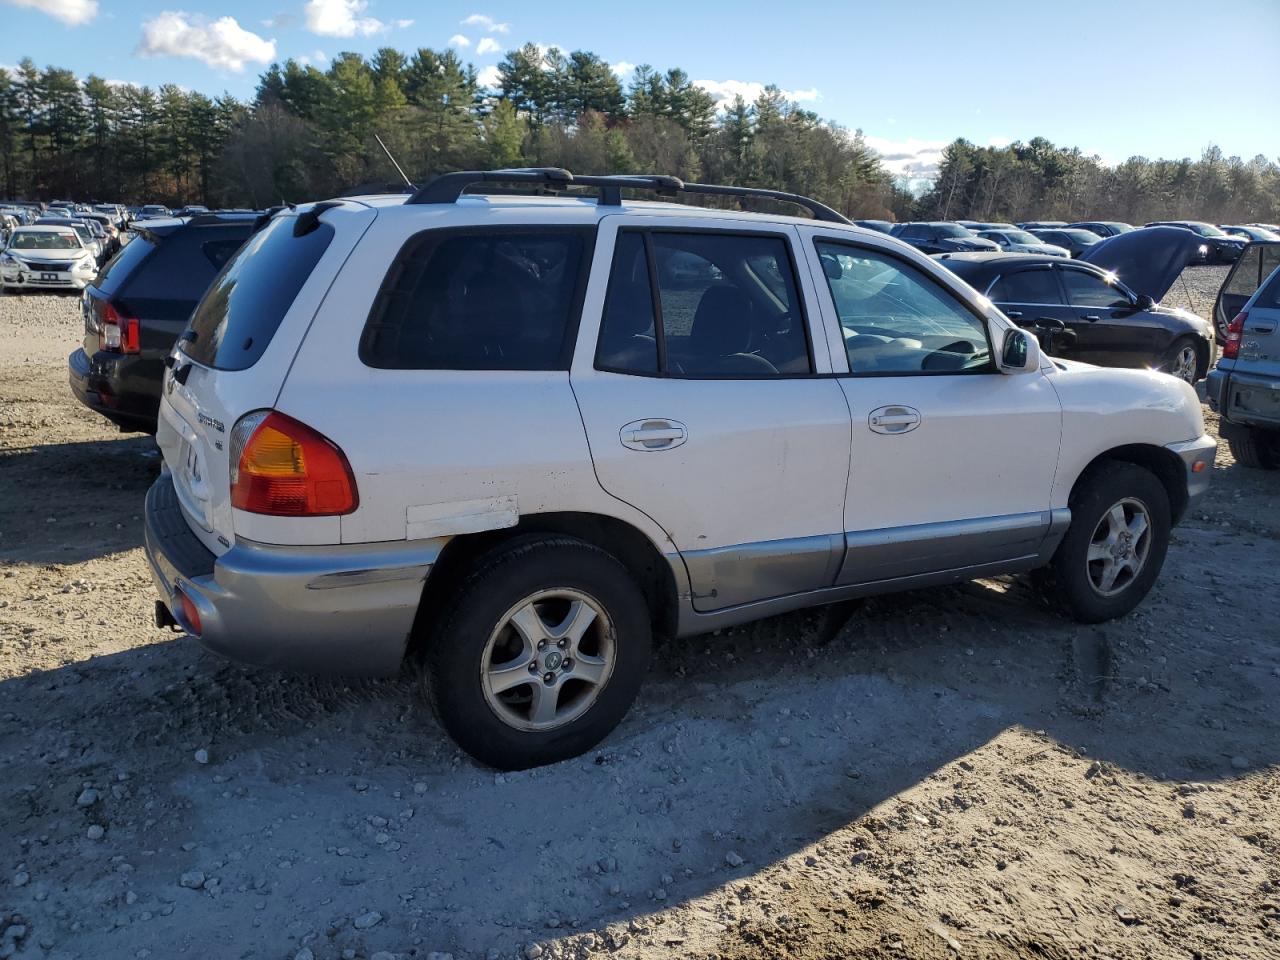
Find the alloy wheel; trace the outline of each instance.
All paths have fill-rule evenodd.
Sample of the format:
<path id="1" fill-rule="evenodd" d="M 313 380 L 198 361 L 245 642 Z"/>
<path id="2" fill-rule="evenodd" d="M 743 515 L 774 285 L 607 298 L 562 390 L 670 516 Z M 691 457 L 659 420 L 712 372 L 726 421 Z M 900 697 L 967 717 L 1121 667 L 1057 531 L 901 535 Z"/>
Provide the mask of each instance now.
<path id="1" fill-rule="evenodd" d="M 1196 381 L 1197 365 L 1197 354 L 1194 346 L 1187 344 L 1181 347 L 1175 355 L 1170 365 L 1169 372 L 1173 375 L 1194 386 Z"/>
<path id="2" fill-rule="evenodd" d="M 1136 580 L 1146 563 L 1152 540 L 1150 514 L 1145 504 L 1134 498 L 1125 498 L 1116 503 L 1103 515 L 1094 531 L 1087 553 L 1087 563 L 1089 582 L 1097 593 L 1106 597 L 1114 596 L 1122 592 Z"/>
<path id="3" fill-rule="evenodd" d="M 615 627 L 600 602 L 581 591 L 566 588 L 542 590 L 518 601 L 499 620 L 484 649 L 480 665 L 482 687 L 487 705 L 503 722 L 519 730 L 542 732 L 566 725 L 586 713 L 597 700 L 612 674 L 616 659 Z"/>

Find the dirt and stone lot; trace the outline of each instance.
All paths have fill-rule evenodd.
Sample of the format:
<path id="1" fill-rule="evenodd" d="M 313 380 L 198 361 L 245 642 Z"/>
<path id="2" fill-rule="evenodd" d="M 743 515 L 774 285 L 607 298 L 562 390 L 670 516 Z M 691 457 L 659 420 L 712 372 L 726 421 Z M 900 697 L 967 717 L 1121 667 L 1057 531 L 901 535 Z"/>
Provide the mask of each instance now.
<path id="1" fill-rule="evenodd" d="M 0 958 L 335 958 L 792 957 L 1280 958 L 1280 476 L 1241 469 L 1220 449 L 1212 494 L 1176 532 L 1163 577 L 1144 607 L 1121 623 L 1079 628 L 1049 614 L 1018 579 L 987 581 L 785 617 L 662 649 L 637 707 L 602 748 L 576 761 L 512 776 L 479 768 L 450 745 L 416 695 L 412 679 L 353 684 L 239 668 L 151 625 L 153 593 L 140 545 L 142 496 L 158 465 L 150 440 L 116 433 L 70 398 L 64 364 L 81 331 L 74 298 L 3 296 L 0 306 Z M 1206 312 L 1222 271 L 1201 267 L 1174 293 Z"/>

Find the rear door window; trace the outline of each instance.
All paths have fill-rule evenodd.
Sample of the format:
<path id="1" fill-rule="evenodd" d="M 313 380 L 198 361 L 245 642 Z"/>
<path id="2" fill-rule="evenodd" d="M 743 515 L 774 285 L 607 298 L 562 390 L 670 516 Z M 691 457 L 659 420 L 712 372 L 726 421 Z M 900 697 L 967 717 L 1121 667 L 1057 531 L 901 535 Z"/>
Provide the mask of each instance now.
<path id="1" fill-rule="evenodd" d="M 568 370 L 593 243 L 593 227 L 512 227 L 477 230 L 429 230 L 410 239 L 388 272 L 362 333 L 359 356 L 366 365 L 380 369 L 459 370 Z"/>
<path id="2" fill-rule="evenodd" d="M 219 273 L 191 317 L 190 325 L 179 341 L 181 349 L 196 362 L 222 370 L 246 370 L 262 356 L 288 310 L 335 234 L 332 225 L 321 222 L 303 236 L 294 236 L 293 229 L 298 218 L 277 216 L 265 228 L 249 237 Z M 202 246 L 191 254 L 207 261 L 218 254 Z"/>
<path id="3" fill-rule="evenodd" d="M 990 299 L 996 303 L 1017 304 L 1036 304 L 1059 305 L 1063 304 L 1063 297 L 1053 270 L 1045 268 L 1022 271 L 1002 276 L 992 288 L 989 295 Z"/>

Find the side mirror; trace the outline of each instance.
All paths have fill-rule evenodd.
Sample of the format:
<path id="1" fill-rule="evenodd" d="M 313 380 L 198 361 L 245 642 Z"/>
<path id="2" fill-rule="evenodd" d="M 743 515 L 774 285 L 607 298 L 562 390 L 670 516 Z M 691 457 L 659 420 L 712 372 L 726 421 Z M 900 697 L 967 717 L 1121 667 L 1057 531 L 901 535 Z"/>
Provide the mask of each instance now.
<path id="1" fill-rule="evenodd" d="M 1026 331 L 1019 329 L 1008 329 L 1004 333 L 1000 356 L 999 367 L 1002 373 L 1013 375 L 1038 371 L 1040 367 L 1040 344 Z"/>
<path id="2" fill-rule="evenodd" d="M 1144 294 L 1138 296 L 1134 306 L 1135 311 L 1144 311 L 1152 309 L 1155 305 L 1154 299 L 1148 295 Z"/>

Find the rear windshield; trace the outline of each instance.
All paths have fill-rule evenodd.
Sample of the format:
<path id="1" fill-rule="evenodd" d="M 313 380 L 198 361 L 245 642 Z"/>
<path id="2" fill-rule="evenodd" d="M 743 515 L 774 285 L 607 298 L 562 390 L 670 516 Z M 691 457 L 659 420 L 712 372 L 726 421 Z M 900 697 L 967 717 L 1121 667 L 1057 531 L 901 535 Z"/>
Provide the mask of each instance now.
<path id="1" fill-rule="evenodd" d="M 382 369 L 566 370 L 591 248 L 592 233 L 582 228 L 511 228 L 470 231 L 428 231 L 410 240 L 389 271 L 363 332 L 359 355 L 366 365 Z"/>
<path id="2" fill-rule="evenodd" d="M 124 281 L 147 256 L 154 248 L 153 243 L 141 236 L 136 236 L 133 240 L 122 247 L 103 267 L 93 284 L 108 297 L 114 296 Z"/>
<path id="3" fill-rule="evenodd" d="M 288 310 L 335 234 L 332 226 L 322 222 L 300 237 L 293 234 L 296 217 L 276 217 L 262 230 L 250 237 L 223 269 L 197 307 L 179 343 L 182 350 L 196 362 L 222 370 L 243 370 L 253 365 L 265 351 Z"/>

